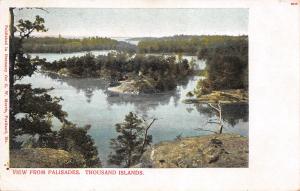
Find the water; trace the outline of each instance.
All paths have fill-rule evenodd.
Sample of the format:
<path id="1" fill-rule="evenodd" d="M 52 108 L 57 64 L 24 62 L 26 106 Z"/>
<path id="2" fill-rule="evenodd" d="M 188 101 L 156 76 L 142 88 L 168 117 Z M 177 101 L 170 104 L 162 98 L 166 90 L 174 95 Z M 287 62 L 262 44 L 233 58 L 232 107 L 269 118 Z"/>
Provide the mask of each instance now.
<path id="1" fill-rule="evenodd" d="M 116 137 L 115 124 L 123 121 L 126 114 L 131 111 L 135 112 L 139 115 L 149 119 L 154 117 L 159 119 L 153 125 L 149 132 L 153 137 L 153 142 L 156 143 L 166 140 L 172 140 L 179 135 L 183 137 L 211 134 L 210 132 L 194 130 L 200 127 L 211 130 L 216 130 L 216 126 L 211 124 L 207 124 L 208 119 L 214 118 L 217 115 L 205 104 L 201 105 L 185 104 L 181 102 L 186 98 L 186 93 L 193 90 L 199 77 L 192 77 L 180 83 L 175 90 L 159 94 L 139 96 L 120 96 L 110 97 L 106 92 L 107 82 L 100 79 L 82 78 L 62 78 L 54 74 L 48 74 L 37 72 L 30 77 L 23 78 L 19 83 L 31 83 L 34 88 L 49 88 L 51 87 L 56 88 L 48 93 L 65 99 L 61 102 L 63 110 L 68 113 L 68 120 L 81 126 L 88 124 L 92 126 L 89 133 L 93 138 L 98 149 L 100 157 L 104 166 L 106 166 L 107 157 L 110 152 L 109 143 L 110 139 Z M 231 105 L 223 108 L 223 116 L 226 121 L 224 132 L 236 133 L 244 136 L 248 136 L 248 105 Z M 59 57 L 60 59 L 60 54 L 39 54 L 43 57 L 50 60 Z M 72 54 L 64 54 L 64 56 L 75 56 L 73 52 Z M 80 55 L 81 53 L 75 54 Z"/>
<path id="2" fill-rule="evenodd" d="M 129 43 L 134 45 L 138 45 L 139 41 L 140 40 L 130 40 L 131 37 L 112 37 L 110 38 L 114 39 L 118 41 L 121 41 Z"/>
<path id="3" fill-rule="evenodd" d="M 40 59 L 45 58 L 47 61 L 52 62 L 56 60 L 59 60 L 64 58 L 68 58 L 76 56 L 79 57 L 79 56 L 83 56 L 88 53 L 91 53 L 96 56 L 102 55 L 106 55 L 110 52 L 116 51 L 114 50 L 94 50 L 92 51 L 83 51 L 79 52 L 65 53 L 31 53 L 29 54 L 32 58 L 39 57 Z"/>
<path id="4" fill-rule="evenodd" d="M 108 53 L 116 51 L 114 50 L 95 50 L 93 51 L 86 51 L 67 53 L 31 53 L 29 54 L 32 58 L 37 57 L 38 57 L 41 59 L 45 58 L 47 61 L 51 62 L 65 58 L 70 58 L 76 56 L 83 56 L 88 53 L 91 53 L 96 56 L 103 55 L 108 55 Z M 190 61 L 194 60 L 195 64 L 195 68 L 193 68 L 197 70 L 206 68 L 205 67 L 205 61 L 203 60 L 198 59 L 197 56 L 186 55 L 182 55 L 182 59 L 187 59 L 190 63 Z M 178 61 L 179 58 L 177 54 L 145 54 L 147 55 L 162 56 L 166 57 L 171 56 L 175 56 Z"/>

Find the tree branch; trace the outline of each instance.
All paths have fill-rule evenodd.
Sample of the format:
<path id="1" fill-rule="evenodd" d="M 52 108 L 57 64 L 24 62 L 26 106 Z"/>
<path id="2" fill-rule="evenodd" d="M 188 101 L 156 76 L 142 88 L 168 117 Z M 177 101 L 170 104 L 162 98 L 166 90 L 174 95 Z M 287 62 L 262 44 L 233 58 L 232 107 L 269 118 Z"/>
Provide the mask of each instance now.
<path id="1" fill-rule="evenodd" d="M 216 110 L 217 112 L 220 112 L 220 110 L 218 108 L 212 105 L 211 103 L 209 103 L 209 106 Z M 219 103 L 218 103 L 219 104 Z M 219 105 L 218 106 L 219 106 Z"/>
<path id="2" fill-rule="evenodd" d="M 37 9 L 45 11 L 47 13 L 48 13 L 50 12 L 43 8 L 35 8 Z"/>
<path id="3" fill-rule="evenodd" d="M 217 107 L 212 105 L 211 103 L 208 104 L 210 107 L 217 111 L 218 117 L 218 121 L 209 121 L 206 123 L 212 123 L 219 124 L 219 134 L 221 134 L 223 130 L 223 126 L 222 113 L 222 109 L 220 104 L 220 100 L 219 102 L 218 100 Z"/>
<path id="4" fill-rule="evenodd" d="M 157 119 L 158 118 L 154 118 L 150 124 L 149 124 L 145 130 L 144 138 L 143 143 L 141 149 L 141 155 L 143 153 L 145 145 L 146 145 L 147 135 L 148 135 L 148 131 L 152 125 Z"/>
<path id="5" fill-rule="evenodd" d="M 47 13 L 48 13 L 50 12 L 45 9 L 40 7 L 36 7 L 35 9 L 37 9 L 45 11 Z M 23 10 L 24 8 L 18 8 L 18 10 Z M 25 8 L 27 9 L 34 9 L 32 8 Z"/>
<path id="6" fill-rule="evenodd" d="M 206 123 L 212 123 L 219 124 L 221 122 L 214 121 L 210 121 Z"/>

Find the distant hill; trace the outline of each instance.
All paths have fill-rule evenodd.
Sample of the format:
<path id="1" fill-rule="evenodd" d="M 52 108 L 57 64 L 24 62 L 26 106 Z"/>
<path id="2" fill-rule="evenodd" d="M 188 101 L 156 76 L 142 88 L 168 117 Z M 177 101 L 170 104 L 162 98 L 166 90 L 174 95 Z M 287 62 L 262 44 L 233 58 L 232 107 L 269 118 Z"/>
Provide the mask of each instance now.
<path id="1" fill-rule="evenodd" d="M 222 43 L 225 44 L 228 42 L 237 41 L 248 41 L 248 36 L 242 35 L 244 36 L 239 36 L 217 35 L 174 35 L 176 36 L 164 37 L 154 38 L 150 38 L 146 37 L 146 38 L 140 40 L 138 44 L 138 52 L 141 53 L 182 53 L 197 54 L 202 48 Z"/>
<path id="2" fill-rule="evenodd" d="M 129 38 L 126 40 L 139 41 L 156 40 L 177 40 L 175 39 L 180 40 L 178 39 L 182 40 L 185 40 L 195 38 L 201 38 L 205 37 L 204 38 L 209 36 L 210 37 L 237 37 L 239 36 L 222 35 L 186 35 L 181 34 L 181 35 L 166 36 L 160 37 L 141 37 Z M 243 36 L 247 36 L 245 35 L 240 35 Z"/>
<path id="3" fill-rule="evenodd" d="M 157 39 L 160 37 L 136 37 L 132 38 L 128 38 L 125 40 L 131 41 L 135 41 L 150 40 Z"/>
<path id="4" fill-rule="evenodd" d="M 77 52 L 81 51 L 102 50 L 116 50 L 130 52 L 135 52 L 137 48 L 135 45 L 125 42 L 118 41 L 113 39 L 100 37 L 76 38 L 51 37 L 32 37 L 34 38 L 29 38 L 24 41 L 23 47 L 23 51 L 27 53 L 60 53 Z"/>

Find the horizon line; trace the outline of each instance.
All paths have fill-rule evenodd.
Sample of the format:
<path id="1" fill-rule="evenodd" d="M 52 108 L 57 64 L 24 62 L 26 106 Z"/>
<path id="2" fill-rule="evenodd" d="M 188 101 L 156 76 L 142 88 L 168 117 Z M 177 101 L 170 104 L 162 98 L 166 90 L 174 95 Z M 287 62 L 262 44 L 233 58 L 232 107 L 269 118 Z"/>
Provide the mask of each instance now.
<path id="1" fill-rule="evenodd" d="M 156 36 L 116 36 L 98 35 L 64 35 L 58 34 L 54 35 L 33 35 L 30 37 L 58 37 L 59 35 L 63 38 L 77 38 L 92 37 L 109 38 L 161 38 L 166 37 L 183 36 L 247 36 L 249 35 L 244 33 L 236 34 L 230 34 L 226 33 L 222 34 L 218 33 L 219 34 L 176 34 L 172 35 Z"/>

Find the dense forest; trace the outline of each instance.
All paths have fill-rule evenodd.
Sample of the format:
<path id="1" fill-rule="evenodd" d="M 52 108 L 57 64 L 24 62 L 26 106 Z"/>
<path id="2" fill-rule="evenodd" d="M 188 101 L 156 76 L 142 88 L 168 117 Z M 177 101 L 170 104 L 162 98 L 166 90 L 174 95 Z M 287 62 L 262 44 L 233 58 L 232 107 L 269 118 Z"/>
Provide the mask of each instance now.
<path id="1" fill-rule="evenodd" d="M 110 53 L 107 55 L 100 55 L 96 57 L 92 54 L 87 54 L 81 57 L 74 57 L 52 62 L 44 62 L 41 64 L 43 70 L 50 71 L 65 75 L 77 77 L 99 77 L 108 78 L 114 81 L 118 81 L 127 78 L 141 81 L 146 79 L 148 83 L 155 87 L 156 90 L 161 91 L 174 89 L 176 86 L 176 81 L 182 79 L 192 72 L 193 72 L 192 67 L 186 59 L 177 60 L 174 56 L 165 58 L 162 56 L 152 56 L 138 55 L 131 57 L 125 53 Z"/>
<path id="2" fill-rule="evenodd" d="M 121 79 L 126 75 L 134 78 L 140 74 L 154 83 L 156 88 L 162 91 L 168 89 L 173 89 L 176 84 L 176 80 L 191 73 L 192 65 L 185 60 L 181 60 L 177 63 L 176 59 L 172 57 L 167 58 L 142 55 L 145 53 L 181 53 L 197 55 L 199 59 L 205 59 L 207 65 L 205 70 L 200 72 L 206 76 L 206 79 L 200 80 L 196 89 L 197 94 L 207 94 L 214 90 L 231 89 L 247 89 L 248 85 L 248 36 L 242 36 L 206 35 L 203 36 L 189 35 L 174 35 L 176 36 L 156 38 L 149 37 L 134 39 L 135 40 L 141 40 L 138 44 L 137 51 L 140 53 L 133 57 L 128 54 L 136 51 L 136 47 L 127 43 L 105 38 L 101 38 L 97 37 L 80 39 L 50 38 L 30 38 L 26 40 L 23 46 L 25 50 L 31 47 L 31 51 L 43 52 L 70 51 L 90 50 L 101 49 L 116 49 L 123 50 L 122 53 L 111 53 L 106 56 L 100 56 L 96 57 L 90 54 L 80 57 L 75 57 L 52 62 L 53 63 L 46 62 L 42 64 L 44 70 L 52 71 L 76 77 L 107 77 L 117 81 Z M 120 43 L 127 44 L 122 48 L 119 47 Z"/>
<path id="3" fill-rule="evenodd" d="M 237 36 L 215 35 L 175 35 L 175 36 L 155 38 L 156 37 L 149 37 L 131 38 L 127 40 L 139 40 L 138 46 L 126 42 L 114 40 L 114 39 L 103 37 L 91 37 L 79 39 L 80 38 L 64 38 L 60 36 L 58 37 L 32 37 L 24 40 L 22 47 L 24 52 L 29 53 L 63 53 L 84 51 L 99 50 L 114 50 L 132 53 L 136 52 L 141 53 L 175 53 L 196 54 L 204 48 L 214 46 L 231 41 L 240 41 L 248 37 L 246 36 Z"/>
<path id="4" fill-rule="evenodd" d="M 196 89 L 196 95 L 207 94 L 215 90 L 242 89 L 248 89 L 248 36 L 236 36 L 214 35 L 193 36 L 185 35 L 176 35 L 171 37 L 151 38 L 141 38 L 137 48 L 140 53 L 165 53 L 176 52 L 197 55 L 199 59 L 203 59 L 206 60 L 206 70 L 201 71 L 201 75 L 205 75 L 206 79 L 200 80 Z"/>
<path id="5" fill-rule="evenodd" d="M 173 52 L 178 53 L 195 54 L 199 52 L 202 48 L 209 46 L 213 46 L 219 44 L 225 43 L 229 41 L 239 41 L 248 37 L 244 36 L 236 36 L 214 35 L 203 35 L 199 36 L 193 35 L 174 35 L 176 36 L 169 37 L 153 38 L 149 38 L 141 39 L 141 40 L 138 45 L 138 51 L 141 53 L 169 53 Z"/>
<path id="6" fill-rule="evenodd" d="M 203 72 L 206 78 L 206 79 L 199 81 L 197 88 L 199 94 L 205 94 L 209 93 L 214 90 L 242 89 L 248 89 L 248 37 L 242 37 L 238 38 L 230 38 L 223 41 L 218 41 L 218 40 L 213 43 L 209 43 L 200 49 L 198 53 L 198 59 L 206 59 L 206 70 Z"/>
<path id="7" fill-rule="evenodd" d="M 119 41 L 104 37 L 105 38 L 99 37 L 91 37 L 79 39 L 80 38 L 64 38 L 60 36 L 58 37 L 36 37 L 25 39 L 22 46 L 24 52 L 31 53 L 60 53 L 77 52 L 81 51 L 102 50 L 116 50 L 130 52 L 136 52 L 136 46 L 128 43 Z"/>

